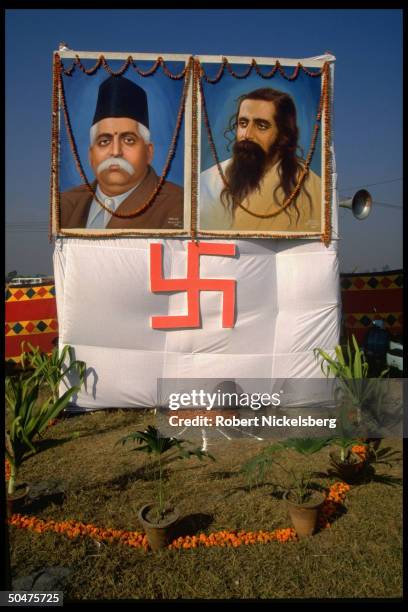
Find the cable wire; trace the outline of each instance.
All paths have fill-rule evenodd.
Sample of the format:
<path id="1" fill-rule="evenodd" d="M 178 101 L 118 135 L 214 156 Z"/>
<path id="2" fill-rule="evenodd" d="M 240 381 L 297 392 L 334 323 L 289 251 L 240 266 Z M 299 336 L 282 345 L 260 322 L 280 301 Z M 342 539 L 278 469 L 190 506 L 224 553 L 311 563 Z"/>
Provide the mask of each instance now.
<path id="1" fill-rule="evenodd" d="M 380 185 L 394 182 L 401 181 L 402 177 L 398 178 L 374 183 L 355 185 L 347 187 L 346 187 L 338 191 L 342 192 L 346 191 L 350 189 L 353 189 L 361 187 L 366 187 Z"/>

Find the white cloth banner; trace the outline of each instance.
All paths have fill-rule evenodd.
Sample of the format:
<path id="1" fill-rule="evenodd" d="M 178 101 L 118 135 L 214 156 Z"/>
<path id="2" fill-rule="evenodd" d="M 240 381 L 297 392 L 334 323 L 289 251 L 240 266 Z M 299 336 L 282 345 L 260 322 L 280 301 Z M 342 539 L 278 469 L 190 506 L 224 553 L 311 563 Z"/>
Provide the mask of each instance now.
<path id="1" fill-rule="evenodd" d="M 74 347 L 76 357 L 87 363 L 86 387 L 82 388 L 76 399 L 76 406 L 85 409 L 117 407 L 154 407 L 157 403 L 157 379 L 162 378 L 272 379 L 295 378 L 321 378 L 323 374 L 312 352 L 317 346 L 331 352 L 339 340 L 340 322 L 340 294 L 337 250 L 334 242 L 327 248 L 321 242 L 312 240 L 235 240 L 237 258 L 206 255 L 200 258 L 200 278 L 236 279 L 236 315 L 234 328 L 222 328 L 222 295 L 219 291 L 200 292 L 201 328 L 168 330 L 151 329 L 151 315 L 187 315 L 187 293 L 151 293 L 150 288 L 150 243 L 163 243 L 163 273 L 165 278 L 186 278 L 188 239 L 147 239 L 135 237 L 109 239 L 61 238 L 56 239 L 54 261 L 60 347 L 68 344 Z M 228 242 L 223 239 L 206 239 L 202 242 Z M 334 237 L 338 216 L 334 215 Z"/>

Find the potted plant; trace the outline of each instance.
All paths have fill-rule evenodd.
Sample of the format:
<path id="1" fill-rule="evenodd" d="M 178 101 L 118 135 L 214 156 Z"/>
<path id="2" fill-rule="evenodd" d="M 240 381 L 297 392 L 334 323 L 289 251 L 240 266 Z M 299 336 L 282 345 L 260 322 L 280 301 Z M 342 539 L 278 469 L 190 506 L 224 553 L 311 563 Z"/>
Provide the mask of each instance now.
<path id="1" fill-rule="evenodd" d="M 354 335 L 352 335 L 353 351 L 349 340 L 347 342 L 346 355 L 344 355 L 342 346 L 338 344 L 335 348 L 335 357 L 330 356 L 327 352 L 319 348 L 313 349 L 316 359 L 319 355 L 322 359 L 321 364 L 322 371 L 326 377 L 332 375 L 337 379 L 339 386 L 336 390 L 336 397 L 341 397 L 341 408 L 345 408 L 355 413 L 355 425 L 360 427 L 362 420 L 362 412 L 365 403 L 377 399 L 380 392 L 379 379 L 368 379 L 369 366 L 364 354 L 364 350 L 360 348 Z M 388 369 L 384 369 L 377 378 L 381 379 L 388 373 Z"/>
<path id="2" fill-rule="evenodd" d="M 47 427 L 51 419 L 55 418 L 65 408 L 73 394 L 78 391 L 80 387 L 73 387 L 67 390 L 62 397 L 54 401 L 50 398 L 41 404 L 38 400 L 41 383 L 40 380 L 32 377 L 28 379 L 21 374 L 15 379 L 11 377 L 6 377 L 6 404 L 8 408 L 8 414 L 5 438 L 5 447 L 6 457 L 10 466 L 10 476 L 7 489 L 8 514 L 13 513 L 23 503 L 29 492 L 27 484 L 17 484 L 19 468 L 28 455 L 37 451 L 35 444 L 35 438 L 40 435 Z"/>
<path id="3" fill-rule="evenodd" d="M 333 439 L 332 443 L 338 447 L 338 451 L 332 451 L 329 453 L 330 459 L 330 464 L 333 469 L 331 473 L 338 477 L 345 482 L 351 484 L 362 477 L 365 467 L 367 463 L 368 453 L 367 445 L 354 438 L 338 437 Z"/>
<path id="4" fill-rule="evenodd" d="M 291 469 L 289 470 L 292 480 L 288 490 L 284 496 L 286 500 L 290 517 L 299 538 L 311 536 L 315 531 L 319 512 L 325 500 L 325 496 L 312 480 L 314 472 L 310 469 L 302 468 L 298 471 Z M 291 449 L 304 456 L 310 456 L 315 454 L 328 445 L 330 438 L 293 438 L 283 442 L 282 446 L 287 449 Z"/>
<path id="5" fill-rule="evenodd" d="M 163 461 L 164 455 L 174 459 L 187 459 L 195 457 L 201 460 L 205 457 L 215 460 L 212 455 L 198 448 L 191 450 L 184 448 L 189 442 L 185 440 L 162 436 L 156 427 L 150 425 L 143 431 L 137 431 L 122 438 L 118 441 L 124 444 L 129 441 L 136 442 L 137 446 L 132 450 L 145 452 L 153 457 L 157 463 L 157 493 L 155 502 L 144 505 L 139 512 L 139 519 L 146 533 L 151 549 L 156 551 L 170 543 L 172 531 L 179 518 L 179 512 L 177 508 L 168 504 L 166 499 L 163 478 Z M 170 457 L 169 451 L 177 451 Z"/>
<path id="6" fill-rule="evenodd" d="M 329 444 L 329 438 L 294 438 L 271 445 L 261 453 L 253 458 L 242 467 L 243 471 L 250 475 L 257 470 L 258 476 L 263 481 L 266 467 L 275 465 L 289 477 L 289 486 L 284 490 L 283 497 L 286 501 L 289 514 L 298 537 L 303 538 L 313 534 L 317 524 L 318 513 L 324 501 L 325 497 L 320 488 L 312 479 L 314 475 L 313 471 L 305 468 L 297 469 L 286 467 L 276 459 L 276 452 L 280 449 L 291 449 L 305 456 L 311 456 Z"/>
<path id="7" fill-rule="evenodd" d="M 387 485 L 393 486 L 402 483 L 401 479 L 392 475 L 376 473 L 375 466 L 384 465 L 391 468 L 396 463 L 401 461 L 402 457 L 400 451 L 394 450 L 390 447 L 382 447 L 372 443 L 361 444 L 359 440 L 356 444 L 351 446 L 347 451 L 344 461 L 340 461 L 338 455 L 330 454 L 331 460 L 335 475 L 345 481 L 351 484 L 362 480 L 380 482 Z"/>

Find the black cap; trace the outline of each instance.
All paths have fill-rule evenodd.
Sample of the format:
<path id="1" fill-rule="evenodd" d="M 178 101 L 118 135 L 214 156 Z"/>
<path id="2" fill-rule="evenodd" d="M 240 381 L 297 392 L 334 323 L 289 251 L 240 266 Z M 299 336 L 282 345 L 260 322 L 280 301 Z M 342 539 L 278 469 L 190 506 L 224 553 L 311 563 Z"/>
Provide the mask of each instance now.
<path id="1" fill-rule="evenodd" d="M 133 119 L 140 123 L 149 129 L 148 109 L 146 92 L 140 86 L 126 78 L 121 76 L 111 76 L 102 82 L 99 88 L 97 103 L 92 125 L 105 118 L 114 117 L 125 117 Z"/>

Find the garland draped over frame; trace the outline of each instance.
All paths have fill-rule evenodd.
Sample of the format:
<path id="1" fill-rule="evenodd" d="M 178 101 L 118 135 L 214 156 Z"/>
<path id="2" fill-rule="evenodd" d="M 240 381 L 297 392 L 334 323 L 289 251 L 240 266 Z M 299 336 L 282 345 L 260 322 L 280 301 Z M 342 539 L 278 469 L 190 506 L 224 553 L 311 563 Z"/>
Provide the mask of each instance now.
<path id="1" fill-rule="evenodd" d="M 331 194 L 330 180 L 331 176 L 330 141 L 330 63 L 326 61 L 320 71 L 310 72 L 299 62 L 291 75 L 286 74 L 278 59 L 269 73 L 263 73 L 254 58 L 247 70 L 241 74 L 235 72 L 227 58 L 223 58 L 221 66 L 214 78 L 209 78 L 200 63 L 198 84 L 200 91 L 204 121 L 211 152 L 224 185 L 228 188 L 228 183 L 225 177 L 216 149 L 209 120 L 202 81 L 212 84 L 219 82 L 226 70 L 236 79 L 246 79 L 254 69 L 262 79 L 268 79 L 273 77 L 277 71 L 286 79 L 291 81 L 297 78 L 301 69 L 309 76 L 314 77 L 323 76 L 323 82 L 321 94 L 310 146 L 305 162 L 304 167 L 292 192 L 278 211 L 265 215 L 252 212 L 240 203 L 239 207 L 252 216 L 259 218 L 271 218 L 280 214 L 289 207 L 297 196 L 309 171 L 323 114 L 325 133 L 325 143 L 324 156 L 325 160 L 324 229 L 323 234 L 319 232 L 325 245 L 329 245 L 331 237 L 331 208 L 330 204 Z M 311 233 L 292 236 L 274 233 L 273 238 L 298 238 L 309 237 Z M 234 233 L 233 235 L 216 233 L 217 236 L 239 237 L 248 237 L 247 232 Z M 256 232 L 254 237 L 271 238 L 271 232 L 265 233 Z M 214 235 L 214 232 L 199 230 L 204 235 Z"/>
<path id="2" fill-rule="evenodd" d="M 311 78 L 321 77 L 323 81 L 321 94 L 310 145 L 303 169 L 292 192 L 277 212 L 263 215 L 250 211 L 240 203 L 239 206 L 250 215 L 260 218 L 271 218 L 281 213 L 292 204 L 293 200 L 297 197 L 308 174 L 322 118 L 324 127 L 324 230 L 318 233 L 326 246 L 331 242 L 331 156 L 330 152 L 331 124 L 330 104 L 331 100 L 330 75 L 330 64 L 327 60 L 319 70 L 311 71 L 298 62 L 291 74 L 287 73 L 278 60 L 268 72 L 263 72 L 254 58 L 243 73 L 236 72 L 227 58 L 223 56 L 220 68 L 214 78 L 209 77 L 199 60 L 191 56 L 183 69 L 175 74 L 169 70 L 163 58 L 159 56 L 148 70 L 142 71 L 130 55 L 119 69 L 114 72 L 102 53 L 92 68 L 86 69 L 79 56 L 75 56 L 70 67 L 66 68 L 62 62 L 58 52 L 54 56 L 53 75 L 51 168 L 51 178 L 50 195 L 51 205 L 49 235 L 50 241 L 53 229 L 53 205 L 55 201 L 56 223 L 57 233 L 84 237 L 83 233 L 64 232 L 60 227 L 60 202 L 58 156 L 59 148 L 58 138 L 59 132 L 59 104 L 61 105 L 70 146 L 79 175 L 100 207 L 115 217 L 124 218 L 132 218 L 141 214 L 152 205 L 167 177 L 176 149 L 181 125 L 185 111 L 186 98 L 192 73 L 192 135 L 191 158 L 191 221 L 189 230 L 173 230 L 168 235 L 178 235 L 189 236 L 195 241 L 198 235 L 234 238 L 247 237 L 249 232 L 223 233 L 197 229 L 198 204 L 198 91 L 200 92 L 201 104 L 210 149 L 224 185 L 228 186 L 216 149 L 208 116 L 203 86 L 203 80 L 212 85 L 218 83 L 227 71 L 234 79 L 246 79 L 254 70 L 261 79 L 270 79 L 277 73 L 290 82 L 296 80 L 301 70 Z M 160 67 L 165 75 L 172 80 L 184 79 L 184 83 L 175 127 L 165 163 L 157 185 L 148 200 L 131 213 L 122 213 L 109 209 L 96 195 L 95 190 L 86 177 L 77 149 L 66 102 L 63 75 L 71 76 L 77 68 L 89 77 L 102 68 L 112 76 L 121 76 L 131 67 L 140 77 L 152 76 Z M 273 238 L 301 238 L 310 237 L 310 233 L 290 235 L 272 233 L 271 229 L 268 233 L 257 232 L 248 237 Z M 109 237 L 124 236 L 123 232 L 97 232 L 86 237 Z M 149 234 L 155 237 L 161 237 L 167 233 L 155 233 L 153 229 Z M 131 230 L 131 234 L 136 235 L 137 231 Z"/>
<path id="3" fill-rule="evenodd" d="M 163 59 L 159 57 L 152 68 L 145 72 L 137 71 L 144 76 L 149 76 L 155 72 L 160 65 L 167 76 L 178 80 L 184 78 L 184 84 L 179 106 L 176 123 L 165 164 L 156 187 L 146 202 L 130 213 L 122 213 L 110 210 L 96 195 L 96 191 L 89 182 L 85 174 L 78 152 L 72 129 L 65 96 L 65 92 L 62 75 L 66 74 L 71 75 L 76 64 L 88 75 L 94 74 L 101 65 L 112 75 L 118 76 L 124 73 L 129 66 L 134 64 L 130 57 L 128 59 L 119 71 L 113 72 L 102 55 L 93 68 L 87 71 L 77 57 L 70 69 L 65 70 L 57 53 L 55 59 L 56 68 L 55 72 L 57 80 L 56 89 L 56 97 L 60 99 L 71 149 L 77 168 L 82 180 L 98 204 L 113 216 L 121 218 L 132 218 L 142 213 L 151 206 L 162 187 L 168 174 L 171 162 L 174 157 L 181 125 L 184 114 L 186 99 L 192 67 L 192 57 L 181 73 L 175 75 L 169 72 Z M 58 196 L 57 201 L 57 218 L 60 219 L 60 201 Z"/>

